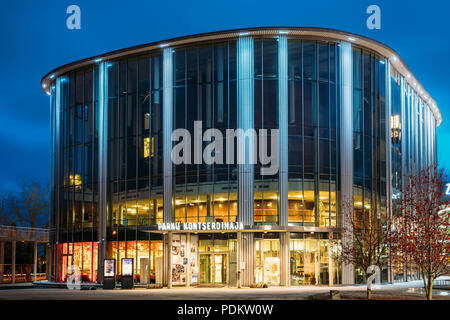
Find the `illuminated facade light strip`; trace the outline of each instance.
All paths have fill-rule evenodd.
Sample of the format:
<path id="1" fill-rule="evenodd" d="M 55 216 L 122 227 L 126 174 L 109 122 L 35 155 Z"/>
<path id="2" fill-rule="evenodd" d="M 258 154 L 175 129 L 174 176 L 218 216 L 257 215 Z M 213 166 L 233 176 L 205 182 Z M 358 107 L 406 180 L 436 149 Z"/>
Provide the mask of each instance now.
<path id="1" fill-rule="evenodd" d="M 278 99 L 279 107 L 278 111 L 279 123 L 279 153 L 280 157 L 279 166 L 279 183 L 280 225 L 288 225 L 288 41 L 286 36 L 280 36 L 278 43 Z"/>
<path id="2" fill-rule="evenodd" d="M 353 199 L 353 192 L 352 188 L 353 182 L 353 54 L 352 45 L 347 42 L 343 42 L 340 46 L 341 91 L 341 148 L 340 152 L 341 156 L 341 193 L 342 199 Z M 349 264 L 343 264 L 342 279 L 343 283 L 353 283 L 353 266 Z M 351 228 L 351 223 L 345 219 L 342 222 L 343 228 Z M 348 215 L 342 214 L 343 218 Z"/>
<path id="3" fill-rule="evenodd" d="M 167 205 L 173 203 L 172 188 L 172 162 L 171 157 L 172 143 L 171 138 L 173 127 L 173 58 L 173 53 L 171 48 L 165 48 L 163 52 L 163 162 L 164 184 L 164 204 L 168 204 L 163 206 L 163 216 L 164 222 L 172 222 L 172 209 L 173 205 Z"/>
<path id="4" fill-rule="evenodd" d="M 391 87 L 391 71 L 390 64 L 389 60 L 386 61 L 385 84 L 385 119 L 389 119 L 392 113 Z M 393 191 L 392 176 L 392 139 L 387 139 L 385 144 L 386 148 L 386 190 L 388 195 L 391 195 Z M 386 197 L 387 205 L 387 213 L 388 217 L 392 217 L 392 196 Z M 387 120 L 386 125 L 385 137 L 389 137 L 391 132 L 391 122 Z M 391 266 L 389 266 L 388 271 L 388 281 L 393 282 L 393 274 L 391 271 Z"/>
<path id="5" fill-rule="evenodd" d="M 238 57 L 237 61 L 238 81 L 237 85 L 238 103 L 238 127 L 246 131 L 254 128 L 254 43 L 253 38 L 247 37 L 238 38 L 237 45 L 237 53 Z M 253 191 L 254 179 L 254 165 L 247 160 L 245 164 L 238 164 L 238 185 L 243 187 L 239 189 L 238 196 L 238 221 L 242 222 L 246 225 L 253 225 L 254 218 L 253 209 L 254 189 Z M 255 142 L 250 134 L 248 141 L 248 148 L 245 148 L 245 143 L 238 146 L 241 150 L 240 152 L 245 155 L 246 159 L 253 159 L 254 154 Z"/>
<path id="6" fill-rule="evenodd" d="M 54 182 L 53 186 L 54 190 L 52 207 L 55 208 L 55 212 L 59 212 L 60 202 L 61 196 L 61 190 L 60 181 L 62 180 L 61 173 L 61 144 L 61 114 L 62 116 L 61 105 L 63 100 L 61 86 L 61 81 L 58 77 L 56 80 L 55 95 L 55 109 L 54 113 L 55 117 L 55 131 L 54 129 L 55 136 L 53 140 L 54 142 L 54 153 L 55 151 L 54 161 L 55 161 L 53 170 L 54 172 Z M 54 221 L 54 225 L 60 225 L 60 215 L 56 215 Z M 57 228 L 55 236 L 57 240 L 59 238 L 60 230 Z M 58 261 L 60 253 L 56 252 L 55 257 L 55 261 Z"/>
<path id="7" fill-rule="evenodd" d="M 442 122 L 442 116 L 434 101 L 431 97 L 426 91 L 420 84 L 418 80 L 408 72 L 402 72 L 406 68 L 399 60 L 395 55 L 390 60 L 392 66 L 395 70 L 401 74 L 404 79 L 414 90 L 417 94 L 422 100 L 427 102 L 428 106 L 432 111 L 438 127 Z"/>
<path id="8" fill-rule="evenodd" d="M 103 212 L 99 220 L 98 231 L 99 245 L 98 250 L 98 254 L 100 258 L 101 267 L 103 267 L 103 262 L 106 255 L 106 228 L 107 220 L 106 222 L 107 202 L 107 172 L 108 138 L 108 85 L 107 72 L 105 63 L 101 62 L 98 69 L 98 95 L 99 107 L 98 111 L 99 121 L 99 140 L 98 144 L 99 152 L 98 162 L 99 200 L 99 212 Z M 99 274 L 99 279 L 102 279 L 102 274 Z"/>

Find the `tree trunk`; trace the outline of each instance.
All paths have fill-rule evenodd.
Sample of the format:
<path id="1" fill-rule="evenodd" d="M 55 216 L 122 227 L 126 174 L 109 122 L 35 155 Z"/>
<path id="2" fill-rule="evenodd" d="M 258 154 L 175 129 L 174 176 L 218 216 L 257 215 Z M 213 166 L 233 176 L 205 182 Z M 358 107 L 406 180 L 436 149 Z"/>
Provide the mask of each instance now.
<path id="1" fill-rule="evenodd" d="M 367 268 L 365 269 L 363 269 L 364 282 L 365 280 L 367 287 L 366 295 L 366 299 L 369 300 L 371 297 L 372 290 L 370 289 L 369 288 L 369 284 L 367 282 L 368 276 L 366 270 L 367 272 Z"/>
<path id="2" fill-rule="evenodd" d="M 425 272 L 423 271 L 421 271 L 422 275 L 423 283 L 424 284 L 423 287 L 425 290 L 426 295 L 427 293 L 427 287 L 428 289 L 427 282 L 427 277 L 425 276 Z"/>
<path id="3" fill-rule="evenodd" d="M 433 278 L 432 276 L 428 276 L 428 284 L 426 288 L 426 296 L 427 300 L 432 300 L 432 294 L 433 282 Z"/>

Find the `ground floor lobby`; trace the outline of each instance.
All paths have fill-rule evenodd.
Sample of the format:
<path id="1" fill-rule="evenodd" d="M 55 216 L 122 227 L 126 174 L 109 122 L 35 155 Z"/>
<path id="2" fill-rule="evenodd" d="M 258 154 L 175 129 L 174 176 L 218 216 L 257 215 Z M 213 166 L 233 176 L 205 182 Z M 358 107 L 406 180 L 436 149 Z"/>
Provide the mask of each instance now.
<path id="1" fill-rule="evenodd" d="M 122 259 L 133 259 L 131 268 L 135 285 L 156 284 L 169 287 L 227 287 L 250 286 L 254 284 L 265 284 L 269 286 L 324 285 L 341 284 L 341 267 L 337 257 L 339 246 L 339 240 L 332 240 L 333 236 L 332 232 L 247 231 L 229 232 L 221 231 L 211 232 L 193 231 L 186 232 L 181 231 L 149 232 L 148 240 L 130 240 L 129 235 L 123 239 L 105 242 L 105 259 L 114 259 L 114 275 L 119 282 L 123 273 Z M 83 282 L 95 282 L 99 280 L 99 270 L 103 271 L 103 262 L 100 257 L 98 242 L 74 242 L 57 244 L 54 268 L 57 280 L 64 283 L 72 272 L 74 264 L 81 273 Z"/>

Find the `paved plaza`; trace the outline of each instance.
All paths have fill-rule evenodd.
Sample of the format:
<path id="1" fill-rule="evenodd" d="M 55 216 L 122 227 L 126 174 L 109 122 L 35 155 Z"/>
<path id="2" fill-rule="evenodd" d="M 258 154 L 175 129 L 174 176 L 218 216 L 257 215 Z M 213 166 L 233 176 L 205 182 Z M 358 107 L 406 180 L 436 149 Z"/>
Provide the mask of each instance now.
<path id="1" fill-rule="evenodd" d="M 59 300 L 97 299 L 104 300 L 164 300 L 168 299 L 207 300 L 261 300 L 265 299 L 290 300 L 328 299 L 330 290 L 340 290 L 342 299 L 365 299 L 366 286 L 338 286 L 334 287 L 318 286 L 304 286 L 302 287 L 274 287 L 253 289 L 249 288 L 196 288 L 150 289 L 138 288 L 130 290 L 119 289 L 111 290 L 76 290 L 48 288 L 17 289 L 6 289 L 0 290 L 0 300 L 18 299 L 23 300 L 37 300 L 42 299 Z M 383 285 L 379 288 L 373 290 L 373 299 L 392 300 L 402 299 L 413 300 L 424 300 L 425 298 L 421 280 L 404 283 Z M 450 290 L 434 290 L 433 300 L 450 300 Z"/>

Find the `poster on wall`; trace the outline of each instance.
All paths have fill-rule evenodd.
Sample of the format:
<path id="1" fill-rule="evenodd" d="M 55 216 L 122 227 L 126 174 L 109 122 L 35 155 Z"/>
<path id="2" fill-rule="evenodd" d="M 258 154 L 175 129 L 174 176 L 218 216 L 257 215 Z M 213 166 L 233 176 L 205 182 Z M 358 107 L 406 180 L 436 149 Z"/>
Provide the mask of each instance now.
<path id="1" fill-rule="evenodd" d="M 133 276 L 133 258 L 123 258 L 122 261 L 122 276 Z"/>
<path id="2" fill-rule="evenodd" d="M 186 266 L 185 262 L 187 262 L 185 255 L 186 235 L 173 235 L 172 242 L 172 283 L 176 285 L 178 284 L 181 285 L 186 283 Z"/>
<path id="3" fill-rule="evenodd" d="M 172 242 L 172 264 L 180 264 L 180 249 L 181 251 L 180 240 L 178 239 L 173 239 Z M 175 238 L 175 235 L 174 236 Z"/>
<path id="4" fill-rule="evenodd" d="M 198 236 L 192 235 L 191 236 L 190 259 L 190 266 L 191 280 L 191 284 L 195 285 L 198 284 L 199 271 L 198 267 L 198 263 L 197 259 L 198 255 Z"/>
<path id="5" fill-rule="evenodd" d="M 115 259 L 105 259 L 104 262 L 104 277 L 115 277 Z"/>

